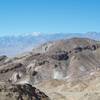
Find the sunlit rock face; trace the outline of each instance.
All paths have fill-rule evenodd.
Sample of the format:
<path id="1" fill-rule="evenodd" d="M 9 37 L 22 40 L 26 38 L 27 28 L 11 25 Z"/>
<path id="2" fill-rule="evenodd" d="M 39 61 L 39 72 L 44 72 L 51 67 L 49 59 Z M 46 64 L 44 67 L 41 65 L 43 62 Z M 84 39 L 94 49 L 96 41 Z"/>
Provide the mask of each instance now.
<path id="1" fill-rule="evenodd" d="M 63 66 L 58 65 L 60 66 L 56 65 L 55 64 L 53 71 L 53 78 L 55 79 L 62 80 L 67 76 L 65 70 L 61 67 Z"/>
<path id="2" fill-rule="evenodd" d="M 54 71 L 54 79 L 63 79 L 64 78 L 61 72 L 57 71 Z"/>
<path id="3" fill-rule="evenodd" d="M 17 82 L 23 75 L 23 73 L 19 72 L 14 72 L 11 78 L 10 79 L 13 83 Z"/>

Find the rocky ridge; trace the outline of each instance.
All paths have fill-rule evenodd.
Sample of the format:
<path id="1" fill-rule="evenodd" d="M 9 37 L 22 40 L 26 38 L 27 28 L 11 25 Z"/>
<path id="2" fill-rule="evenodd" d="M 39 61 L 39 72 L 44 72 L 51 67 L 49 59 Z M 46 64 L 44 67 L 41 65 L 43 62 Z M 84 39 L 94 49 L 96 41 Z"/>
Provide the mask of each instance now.
<path id="1" fill-rule="evenodd" d="M 88 99 L 81 99 L 82 97 L 85 98 L 84 96 L 88 93 L 90 94 L 89 99 L 92 95 L 91 96 L 91 90 L 90 92 L 86 92 L 86 90 L 90 87 L 92 83 L 96 78 L 99 79 L 100 75 L 100 42 L 91 39 L 83 38 L 71 38 L 73 39 L 55 41 L 53 42 L 46 43 L 34 49 L 30 52 L 11 58 L 9 58 L 5 56 L 0 57 L 0 81 L 3 82 L 11 84 L 30 84 L 35 86 L 46 93 L 53 100 L 90 100 Z M 71 98 L 64 96 L 67 95 L 69 96 L 78 93 L 77 95 L 81 94 L 79 98 L 76 98 L 76 96 L 72 96 Z M 99 98 L 99 91 L 98 93 L 98 98 Z M 93 93 L 96 95 L 97 95 L 97 94 Z M 76 99 L 73 98 L 75 97 Z"/>
<path id="2" fill-rule="evenodd" d="M 7 85 L 0 85 L 0 100 L 50 100 L 48 96 L 47 96 L 42 92 L 38 89 L 37 90 L 34 86 L 33 88 L 30 84 L 22 84 L 24 85 L 20 84 L 9 85 L 5 84 Z"/>

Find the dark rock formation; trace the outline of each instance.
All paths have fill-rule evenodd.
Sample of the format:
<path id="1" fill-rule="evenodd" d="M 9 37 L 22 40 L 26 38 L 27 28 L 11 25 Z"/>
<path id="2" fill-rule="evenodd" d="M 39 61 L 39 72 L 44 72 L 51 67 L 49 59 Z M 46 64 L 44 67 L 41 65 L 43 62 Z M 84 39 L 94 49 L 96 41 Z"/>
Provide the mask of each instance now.
<path id="1" fill-rule="evenodd" d="M 2 56 L 0 56 L 0 61 L 4 60 L 8 57 L 4 55 Z"/>
<path id="2" fill-rule="evenodd" d="M 0 69 L 0 73 L 6 73 L 6 72 L 14 70 L 22 67 L 23 65 L 21 63 L 17 63 L 12 65 L 14 66 L 12 67 L 7 68 L 9 67 L 5 68 L 4 67 L 1 71 Z"/>
<path id="3" fill-rule="evenodd" d="M 36 89 L 36 88 L 31 86 L 30 84 L 25 84 L 21 85 L 17 84 L 19 85 L 7 85 L 9 86 L 5 85 L 0 85 L 0 100 L 50 100 L 49 97 L 42 92 L 38 89 Z M 2 94 L 3 92 L 3 96 Z M 4 96 L 6 97 L 3 97 Z"/>
<path id="4" fill-rule="evenodd" d="M 53 57 L 51 58 L 58 60 L 66 60 L 70 57 L 68 57 L 68 52 L 62 51 L 64 52 L 60 51 L 62 52 L 57 52 L 51 56 Z"/>

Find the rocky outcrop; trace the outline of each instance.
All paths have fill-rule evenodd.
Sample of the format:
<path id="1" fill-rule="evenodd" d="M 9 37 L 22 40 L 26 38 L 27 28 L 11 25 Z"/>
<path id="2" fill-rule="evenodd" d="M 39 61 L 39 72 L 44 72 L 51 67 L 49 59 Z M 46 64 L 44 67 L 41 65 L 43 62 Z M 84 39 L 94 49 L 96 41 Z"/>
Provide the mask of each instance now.
<path id="1" fill-rule="evenodd" d="M 69 52 L 63 51 L 58 51 L 60 52 L 56 52 L 56 53 L 52 55 L 52 58 L 58 60 L 67 60 L 69 58 L 68 53 Z"/>
<path id="2" fill-rule="evenodd" d="M 12 64 L 11 67 L 7 68 L 9 67 L 6 67 L 1 70 L 0 69 L 0 73 L 6 73 L 6 72 L 14 70 L 22 67 L 23 65 L 20 63 L 15 63 L 17 64 Z"/>
<path id="3" fill-rule="evenodd" d="M 0 57 L 0 65 L 4 64 L 7 60 L 9 58 L 7 56 L 3 55 L 1 56 Z"/>
<path id="4" fill-rule="evenodd" d="M 17 84 L 15 85 L 7 85 L 9 86 L 5 85 L 0 85 L 0 100 L 50 100 L 49 97 L 42 92 L 38 89 L 36 89 L 36 88 L 31 86 L 30 84 L 26 84 L 20 85 L 21 84 Z"/>
<path id="5" fill-rule="evenodd" d="M 4 55 L 2 56 L 0 56 L 0 61 L 4 60 L 8 57 Z"/>

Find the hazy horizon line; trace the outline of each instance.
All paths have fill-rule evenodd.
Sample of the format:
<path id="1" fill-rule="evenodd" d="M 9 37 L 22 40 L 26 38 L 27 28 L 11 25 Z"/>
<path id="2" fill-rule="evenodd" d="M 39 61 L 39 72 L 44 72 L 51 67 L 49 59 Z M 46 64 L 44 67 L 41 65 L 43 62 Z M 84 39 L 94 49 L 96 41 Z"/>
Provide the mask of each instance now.
<path id="1" fill-rule="evenodd" d="M 20 33 L 22 32 L 16 33 L 12 32 L 14 33 L 5 33 L 7 34 L 3 33 L 5 34 L 0 34 L 0 37 L 5 36 L 27 36 L 28 35 L 39 36 L 44 34 L 45 35 L 49 35 L 58 34 L 62 34 L 60 33 L 65 34 L 81 34 L 94 33 L 100 33 L 100 32 L 93 31 L 90 31 L 86 32 L 46 32 L 48 33 L 44 32 L 26 32 Z"/>

